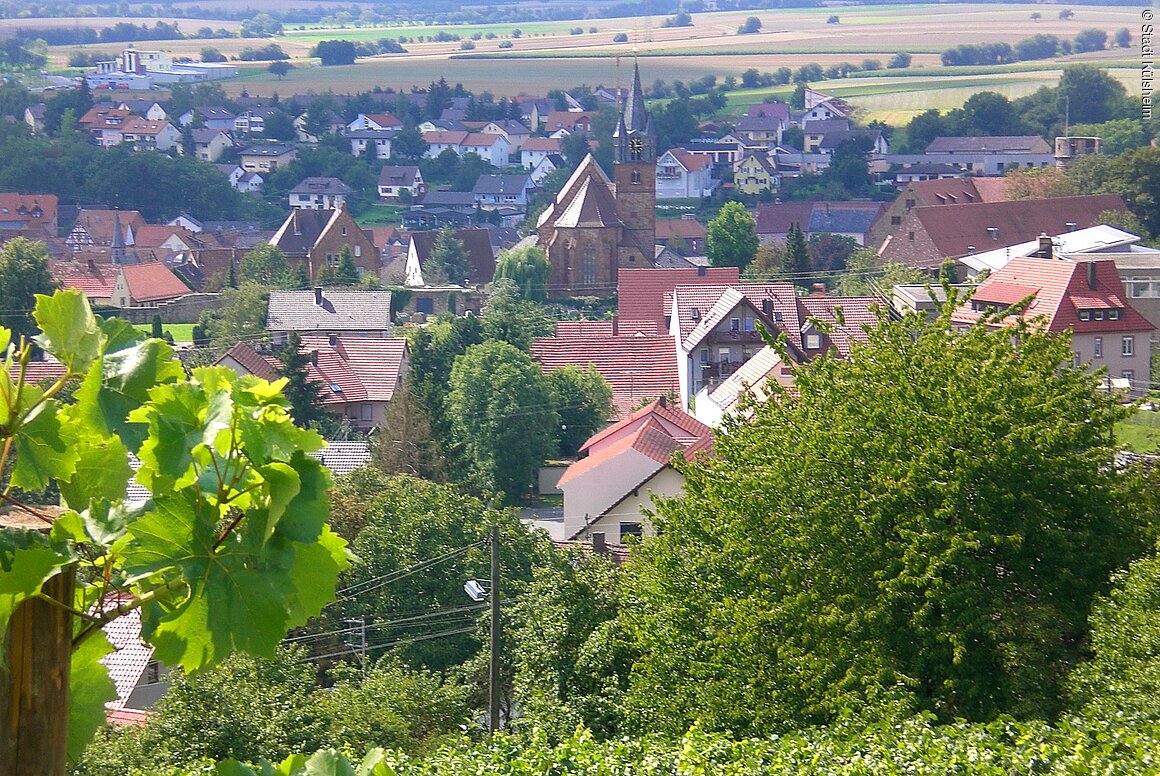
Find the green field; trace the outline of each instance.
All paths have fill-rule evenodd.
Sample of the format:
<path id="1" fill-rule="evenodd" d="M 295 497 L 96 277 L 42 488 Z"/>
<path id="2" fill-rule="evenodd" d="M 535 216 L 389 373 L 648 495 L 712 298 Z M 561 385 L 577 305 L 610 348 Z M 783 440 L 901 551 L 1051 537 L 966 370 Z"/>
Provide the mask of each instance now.
<path id="1" fill-rule="evenodd" d="M 1116 425 L 1116 439 L 1118 443 L 1125 446 L 1133 452 L 1144 453 L 1157 452 L 1160 448 L 1160 413 L 1149 411 L 1138 411 L 1129 418 Z"/>
<path id="2" fill-rule="evenodd" d="M 171 334 L 175 343 L 192 343 L 193 339 L 192 332 L 194 324 L 163 324 L 163 330 Z M 148 334 L 152 332 L 152 324 L 135 324 L 133 327 Z"/>
<path id="3" fill-rule="evenodd" d="M 364 227 L 379 226 L 394 226 L 402 223 L 401 214 L 406 208 L 402 206 L 395 205 L 375 204 L 356 219 L 360 226 Z"/>

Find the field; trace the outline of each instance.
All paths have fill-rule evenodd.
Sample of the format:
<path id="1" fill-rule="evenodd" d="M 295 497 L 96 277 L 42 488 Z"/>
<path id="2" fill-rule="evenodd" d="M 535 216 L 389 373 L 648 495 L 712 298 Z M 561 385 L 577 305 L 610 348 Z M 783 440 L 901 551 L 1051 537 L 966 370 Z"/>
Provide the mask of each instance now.
<path id="1" fill-rule="evenodd" d="M 1149 411 L 1140 411 L 1116 425 L 1116 441 L 1120 444 L 1124 445 L 1134 452 L 1145 453 L 1155 452 L 1160 449 L 1160 413 Z"/>
<path id="2" fill-rule="evenodd" d="M 1014 42 L 1039 32 L 1072 40 L 1079 31 L 1094 27 L 1111 34 L 1121 28 L 1139 30 L 1139 9 L 1122 6 L 1076 6 L 1074 19 L 1059 20 L 1057 6 L 1024 4 L 948 4 L 798 9 L 694 14 L 692 28 L 662 28 L 660 17 L 452 26 L 398 24 L 393 26 L 292 29 L 276 39 L 297 67 L 281 81 L 265 71 L 265 64 L 243 64 L 241 78 L 222 83 L 228 94 L 328 92 L 352 93 L 380 87 L 406 90 L 442 77 L 476 92 L 488 91 L 498 96 L 542 95 L 553 88 L 624 84 L 628 77 L 628 58 L 637 53 L 645 80 L 692 81 L 711 74 L 722 80 L 753 67 L 764 72 L 816 62 L 824 66 L 873 58 L 884 64 L 894 52 L 905 51 L 913 55 L 912 68 L 814 84 L 820 89 L 842 96 L 861 109 L 860 119 L 903 121 L 927 108 L 950 109 L 977 91 L 990 88 L 1013 98 L 1057 82 L 1062 65 L 1079 61 L 1120 68 L 1115 71 L 1131 92 L 1139 92 L 1138 49 L 1120 49 L 993 68 L 943 68 L 938 57 L 942 50 L 963 43 Z M 322 67 L 308 53 L 321 39 L 376 40 L 383 38 L 429 38 L 441 30 L 464 37 L 496 35 L 476 41 L 474 51 L 460 51 L 458 42 L 407 42 L 408 53 L 363 59 L 350 66 Z M 178 56 L 197 56 L 203 46 L 213 46 L 233 57 L 244 48 L 264 45 L 268 40 L 234 39 L 174 41 L 156 44 Z M 762 95 L 784 95 L 784 88 L 729 95 L 731 104 L 745 104 Z M 762 19 L 760 34 L 737 36 L 736 29 L 750 14 Z M 64 64 L 71 47 L 53 51 L 56 64 Z M 183 26 L 218 26 L 218 22 L 182 20 Z M 628 43 L 613 43 L 617 33 L 627 34 Z M 827 24 L 830 14 L 839 16 L 838 24 Z M 501 41 L 511 41 L 512 49 L 499 49 Z M 583 28 L 583 35 L 568 34 L 573 27 Z M 1031 13 L 1041 13 L 1042 19 L 1032 22 Z M 108 51 L 109 43 L 92 47 Z M 522 35 L 512 38 L 516 26 Z"/>
<path id="3" fill-rule="evenodd" d="M 171 334 L 175 343 L 191 343 L 193 340 L 192 332 L 194 324 L 163 324 L 163 330 Z M 148 334 L 152 332 L 152 324 L 135 324 L 133 327 Z"/>

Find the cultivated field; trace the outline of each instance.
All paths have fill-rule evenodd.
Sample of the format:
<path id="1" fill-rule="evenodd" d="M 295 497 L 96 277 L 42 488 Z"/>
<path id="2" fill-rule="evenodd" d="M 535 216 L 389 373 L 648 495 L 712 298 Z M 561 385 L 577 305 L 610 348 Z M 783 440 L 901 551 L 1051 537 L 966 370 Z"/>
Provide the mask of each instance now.
<path id="1" fill-rule="evenodd" d="M 900 50 L 914 54 L 911 69 L 820 83 L 818 87 L 845 97 L 862 109 L 865 117 L 902 121 L 927 108 L 952 108 L 976 91 L 989 88 L 1015 98 L 1056 82 L 1062 65 L 1075 60 L 1116 67 L 1130 92 L 1139 92 L 1136 49 L 1117 49 L 1065 58 L 971 71 L 942 67 L 938 55 L 947 48 L 964 43 L 1015 42 L 1038 32 L 1070 40 L 1083 29 L 1099 28 L 1111 35 L 1120 28 L 1139 30 L 1139 8 L 1117 6 L 1076 6 L 1071 20 L 1057 18 L 1062 6 L 1023 4 L 949 5 L 850 7 L 694 14 L 692 28 L 662 28 L 660 18 L 593 19 L 553 22 L 460 26 L 397 25 L 388 27 L 290 30 L 276 39 L 297 67 L 282 81 L 267 73 L 264 65 L 243 65 L 243 77 L 223 84 L 228 93 L 356 92 L 380 86 L 406 90 L 442 77 L 476 91 L 489 91 L 498 96 L 541 95 L 551 89 L 583 84 L 612 86 L 627 79 L 627 59 L 637 52 L 645 80 L 692 81 L 712 73 L 720 80 L 753 67 L 763 72 L 815 62 L 824 66 L 875 58 L 883 64 Z M 433 35 L 442 30 L 462 36 L 494 34 L 497 38 L 477 40 L 473 51 L 461 51 L 457 42 L 406 43 L 409 53 L 369 58 L 348 66 L 322 68 L 308 56 L 312 45 L 327 39 L 370 40 Z M 197 57 L 203 46 L 213 46 L 230 56 L 268 40 L 173 41 L 155 44 L 177 56 Z M 750 14 L 762 19 L 762 33 L 738 37 L 735 31 Z M 752 96 L 734 92 L 730 102 L 749 102 Z M 69 47 L 55 52 L 59 64 L 67 60 Z M 182 20 L 183 27 L 220 25 Z M 616 34 L 626 34 L 629 42 L 613 43 Z M 827 24 L 829 15 L 839 15 L 839 24 Z M 503 40 L 511 40 L 511 49 L 498 48 Z M 519 26 L 522 37 L 512 38 L 513 28 Z M 1040 21 L 1031 21 L 1032 12 L 1042 14 Z M 584 34 L 568 34 L 579 26 Z M 108 51 L 109 43 L 93 47 Z"/>

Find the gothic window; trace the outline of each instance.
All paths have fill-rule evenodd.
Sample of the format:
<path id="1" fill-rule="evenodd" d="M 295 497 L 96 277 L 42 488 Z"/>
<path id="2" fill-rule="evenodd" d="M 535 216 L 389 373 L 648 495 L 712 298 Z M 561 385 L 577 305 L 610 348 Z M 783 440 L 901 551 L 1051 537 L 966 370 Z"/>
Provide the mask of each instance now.
<path id="1" fill-rule="evenodd" d="M 641 174 L 639 170 L 633 170 L 631 176 L 631 182 L 634 184 L 641 184 Z"/>
<path id="2" fill-rule="evenodd" d="M 595 249 L 591 246 L 584 248 L 582 267 L 582 285 L 587 286 L 595 286 L 597 281 L 596 272 L 596 260 Z"/>

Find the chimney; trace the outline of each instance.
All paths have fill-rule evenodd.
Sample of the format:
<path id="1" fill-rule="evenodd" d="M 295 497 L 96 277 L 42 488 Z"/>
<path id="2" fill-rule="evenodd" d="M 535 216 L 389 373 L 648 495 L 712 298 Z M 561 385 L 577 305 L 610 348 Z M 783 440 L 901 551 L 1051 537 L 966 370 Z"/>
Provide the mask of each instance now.
<path id="1" fill-rule="evenodd" d="M 604 532 L 591 532 L 591 541 L 592 549 L 595 554 L 606 554 L 608 550 L 606 540 L 606 536 Z"/>
<path id="2" fill-rule="evenodd" d="M 1043 232 L 1038 239 L 1038 249 L 1035 255 L 1041 258 L 1049 259 L 1053 259 L 1053 247 L 1051 238 Z"/>
<path id="3" fill-rule="evenodd" d="M 328 335 L 328 342 L 329 346 L 333 348 L 338 346 L 338 335 L 332 333 Z"/>
<path id="4" fill-rule="evenodd" d="M 1096 261 L 1086 261 L 1087 277 L 1087 283 L 1090 290 L 1095 290 L 1096 286 Z"/>
<path id="5" fill-rule="evenodd" d="M 313 365 L 317 367 L 318 363 L 318 351 L 313 349 L 310 353 L 310 360 Z"/>
<path id="6" fill-rule="evenodd" d="M 97 270 L 95 260 L 91 258 L 87 259 L 88 272 L 96 272 Z"/>
<path id="7" fill-rule="evenodd" d="M 967 250 L 969 255 L 973 255 L 976 251 L 976 246 L 972 245 L 968 245 Z"/>
<path id="8" fill-rule="evenodd" d="M 811 292 L 813 296 L 824 296 L 826 292 L 826 285 L 823 283 L 814 283 L 811 288 Z"/>
<path id="9" fill-rule="evenodd" d="M 314 289 L 315 304 L 318 306 L 322 306 L 324 301 L 323 292 L 323 288 L 317 285 Z"/>
<path id="10" fill-rule="evenodd" d="M 704 266 L 697 266 L 697 277 L 705 277 L 707 273 L 707 268 Z"/>

